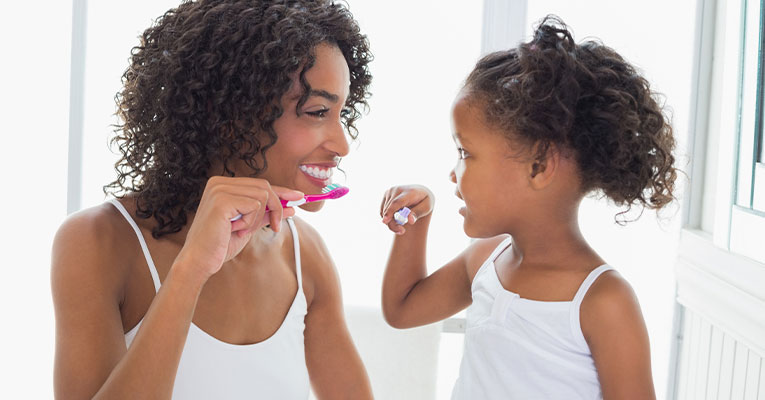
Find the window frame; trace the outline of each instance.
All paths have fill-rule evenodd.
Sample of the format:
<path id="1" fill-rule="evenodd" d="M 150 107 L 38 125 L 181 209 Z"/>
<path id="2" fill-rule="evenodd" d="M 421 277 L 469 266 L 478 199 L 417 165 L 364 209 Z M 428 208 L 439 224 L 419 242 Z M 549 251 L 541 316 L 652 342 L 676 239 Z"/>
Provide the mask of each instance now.
<path id="1" fill-rule="evenodd" d="M 761 235 L 751 234 L 755 232 L 765 232 L 765 175 L 765 164 L 760 162 L 760 147 L 763 125 L 763 88 L 764 82 L 763 33 L 763 8 L 764 0 L 744 0 L 741 4 L 741 23 L 738 27 L 741 37 L 740 45 L 741 57 L 739 96 L 739 122 L 736 133 L 737 147 L 735 155 L 737 159 L 734 199 L 730 207 L 730 214 L 728 248 L 731 252 L 743 255 L 765 264 L 765 248 Z"/>

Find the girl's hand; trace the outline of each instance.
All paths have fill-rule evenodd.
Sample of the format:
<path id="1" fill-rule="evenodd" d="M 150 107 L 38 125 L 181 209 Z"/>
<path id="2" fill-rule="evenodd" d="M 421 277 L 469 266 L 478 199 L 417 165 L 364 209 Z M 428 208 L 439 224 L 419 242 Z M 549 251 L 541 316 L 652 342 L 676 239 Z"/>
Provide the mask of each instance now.
<path id="1" fill-rule="evenodd" d="M 252 236 L 253 232 L 269 224 L 274 233 L 279 231 L 282 219 L 294 215 L 295 211 L 290 207 L 282 209 L 280 199 L 295 200 L 302 199 L 303 193 L 285 188 L 270 185 L 268 181 L 262 179 L 243 177 L 228 177 L 216 176 L 208 180 L 184 244 L 176 260 L 176 264 L 193 269 L 193 273 L 204 281 L 220 270 L 222 264 L 239 254 Z M 232 222 L 240 213 L 242 218 Z"/>
<path id="2" fill-rule="evenodd" d="M 404 234 L 406 230 L 403 225 L 399 225 L 393 218 L 394 214 L 403 207 L 408 207 L 411 211 L 407 220 L 407 224 L 415 224 L 417 220 L 430 214 L 433 210 L 435 198 L 432 192 L 424 186 L 420 185 L 403 185 L 392 187 L 385 192 L 380 209 L 380 215 L 384 224 L 386 224 L 391 231 L 399 235 Z"/>

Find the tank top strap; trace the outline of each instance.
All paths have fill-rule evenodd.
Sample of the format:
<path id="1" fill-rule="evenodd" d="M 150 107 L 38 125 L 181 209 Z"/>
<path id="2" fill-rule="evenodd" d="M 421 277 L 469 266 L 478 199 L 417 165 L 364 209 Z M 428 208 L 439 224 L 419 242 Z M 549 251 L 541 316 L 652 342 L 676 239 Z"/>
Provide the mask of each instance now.
<path id="1" fill-rule="evenodd" d="M 614 268 L 607 264 L 604 264 L 591 271 L 580 286 L 572 302 L 570 316 L 571 320 L 570 322 L 575 339 L 583 349 L 589 349 L 581 329 L 580 320 L 580 312 L 581 304 L 588 290 L 601 274 L 614 269 Z"/>
<path id="2" fill-rule="evenodd" d="M 302 273 L 300 253 L 300 248 L 298 232 L 292 217 L 288 217 L 287 220 L 293 239 L 293 245 L 295 254 L 296 276 L 298 284 L 298 290 L 302 290 Z"/>
<path id="3" fill-rule="evenodd" d="M 139 242 L 144 256 L 150 271 L 151 276 L 155 287 L 155 292 L 158 292 L 161 285 L 158 273 L 143 236 L 137 224 L 122 204 L 116 199 L 110 199 L 109 201 L 124 217 L 134 230 Z"/>
<path id="4" fill-rule="evenodd" d="M 487 259 L 488 262 L 493 263 L 499 256 L 503 251 L 511 245 L 512 241 L 512 237 L 509 237 L 504 240 L 495 248 L 491 254 Z"/>
<path id="5" fill-rule="evenodd" d="M 501 284 L 498 279 L 495 270 L 494 262 L 502 252 L 510 246 L 512 242 L 512 237 L 508 237 L 499 244 L 485 260 L 482 264 L 476 271 L 472 278 L 471 287 L 471 292 L 475 292 L 477 285 L 481 282 L 486 280 L 487 273 L 488 275 L 489 284 L 497 289 L 502 288 Z"/>

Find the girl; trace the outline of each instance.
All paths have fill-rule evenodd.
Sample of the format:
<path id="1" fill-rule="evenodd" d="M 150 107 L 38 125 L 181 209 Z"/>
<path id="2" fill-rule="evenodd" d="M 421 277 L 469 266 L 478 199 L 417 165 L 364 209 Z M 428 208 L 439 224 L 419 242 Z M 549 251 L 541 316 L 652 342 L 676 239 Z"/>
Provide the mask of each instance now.
<path id="1" fill-rule="evenodd" d="M 399 186 L 388 189 L 381 204 L 381 220 L 396 234 L 384 276 L 382 305 L 386 320 L 394 327 L 407 328 L 436 322 L 468 307 L 464 354 L 452 399 L 654 399 L 647 332 L 637 301 L 629 284 L 588 245 L 580 231 L 576 214 L 584 196 L 597 190 L 618 204 L 660 209 L 672 201 L 676 174 L 672 153 L 675 143 L 669 124 L 644 78 L 613 50 L 593 40 L 576 45 L 566 25 L 555 17 L 547 17 L 537 28 L 531 41 L 511 50 L 490 54 L 479 60 L 452 107 L 453 135 L 459 158 L 450 176 L 465 206 L 460 209 L 466 235 L 478 239 L 454 259 L 429 276 L 426 271 L 425 244 L 434 201 L 432 193 L 422 186 Z M 404 206 L 412 209 L 403 226 L 397 223 L 394 214 Z"/>
<path id="2" fill-rule="evenodd" d="M 331 181 L 332 170 L 349 151 L 345 128 L 351 129 L 368 94 L 370 55 L 367 42 L 347 8 L 330 0 L 190 0 L 169 11 L 142 35 L 141 44 L 133 49 L 122 92 L 117 96 L 121 125 L 115 140 L 123 157 L 117 164 L 118 178 L 108 187 L 117 199 L 71 216 L 58 231 L 52 254 L 52 287 L 56 318 L 55 394 L 57 398 L 308 399 L 309 381 L 319 399 L 371 399 L 370 383 L 344 323 L 339 283 L 330 257 L 317 232 L 280 205 L 279 198 L 295 200 L 318 192 Z M 312 212 L 321 208 L 321 202 L 300 206 Z"/>

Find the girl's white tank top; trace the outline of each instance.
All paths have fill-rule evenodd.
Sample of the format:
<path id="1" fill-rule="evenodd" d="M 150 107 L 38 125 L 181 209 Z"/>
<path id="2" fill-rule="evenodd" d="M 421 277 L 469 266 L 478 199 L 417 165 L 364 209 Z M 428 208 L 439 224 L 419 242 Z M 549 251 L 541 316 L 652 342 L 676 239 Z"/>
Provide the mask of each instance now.
<path id="1" fill-rule="evenodd" d="M 458 378 L 452 394 L 452 400 L 484 399 L 561 400 L 594 400 L 602 398 L 598 375 L 589 347 L 582 333 L 579 315 L 581 302 L 591 285 L 602 273 L 614 269 L 608 265 L 603 265 L 593 270 L 582 283 L 572 301 L 538 301 L 521 298 L 518 294 L 504 289 L 496 273 L 495 260 L 511 243 L 510 237 L 499 245 L 478 270 L 473 280 L 471 289 L 473 302 L 467 309 L 463 357 Z"/>
<path id="2" fill-rule="evenodd" d="M 272 336 L 265 340 L 254 344 L 236 345 L 218 340 L 192 323 L 189 330 L 174 383 L 173 399 L 308 399 L 310 385 L 305 359 L 304 336 L 304 319 L 307 313 L 307 302 L 303 291 L 298 233 L 291 217 L 287 221 L 293 237 L 298 287 L 297 292 L 282 324 Z M 116 200 L 110 202 L 120 211 L 135 231 L 153 279 L 155 290 L 159 290 L 161 285 L 158 274 L 141 231 L 124 206 Z M 130 346 L 141 326 L 142 320 L 125 335 L 126 345 Z"/>

